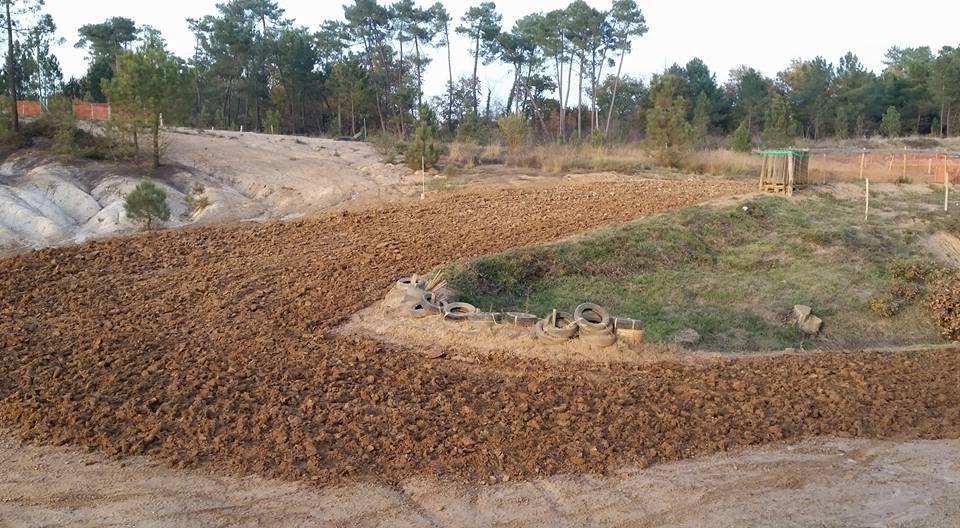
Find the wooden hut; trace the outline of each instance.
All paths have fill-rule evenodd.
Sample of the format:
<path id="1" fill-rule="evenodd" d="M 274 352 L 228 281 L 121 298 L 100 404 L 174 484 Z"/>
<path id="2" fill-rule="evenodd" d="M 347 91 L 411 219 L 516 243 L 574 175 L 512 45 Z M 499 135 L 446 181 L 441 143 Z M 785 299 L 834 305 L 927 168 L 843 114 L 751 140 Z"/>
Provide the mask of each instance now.
<path id="1" fill-rule="evenodd" d="M 791 196 L 794 189 L 804 187 L 808 181 L 809 163 L 809 151 L 798 149 L 761 150 L 762 162 L 760 181 L 760 190 L 769 192 L 784 193 Z"/>

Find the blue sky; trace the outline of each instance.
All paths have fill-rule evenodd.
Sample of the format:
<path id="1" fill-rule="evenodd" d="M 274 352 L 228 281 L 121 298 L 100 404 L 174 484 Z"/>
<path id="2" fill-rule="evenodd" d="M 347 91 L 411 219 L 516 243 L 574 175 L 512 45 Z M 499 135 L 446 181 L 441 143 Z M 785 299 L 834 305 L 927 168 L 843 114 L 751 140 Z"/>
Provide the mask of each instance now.
<path id="1" fill-rule="evenodd" d="M 750 64 L 771 77 L 788 65 L 791 59 L 822 55 L 834 64 L 848 49 L 856 52 L 866 66 L 879 71 L 886 48 L 896 44 L 902 47 L 928 45 L 938 50 L 942 45 L 960 45 L 960 2 L 921 0 L 907 3 L 890 1 L 854 2 L 815 0 L 795 3 L 744 1 L 638 0 L 651 30 L 634 44 L 634 50 L 625 63 L 624 73 L 646 78 L 675 62 L 683 63 L 696 56 L 702 58 L 723 83 L 729 70 L 741 64 Z M 66 77 L 82 75 L 86 67 L 83 50 L 74 49 L 79 26 L 100 21 L 112 16 L 124 16 L 160 29 L 176 54 L 186 57 L 192 54 L 193 38 L 184 20 L 214 13 L 216 0 L 177 0 L 155 1 L 133 0 L 46 0 L 46 11 L 51 13 L 66 44 L 56 49 Z M 344 0 L 278 0 L 295 23 L 315 29 L 323 19 L 342 18 Z M 506 28 L 522 15 L 564 7 L 568 1 L 531 0 L 497 1 Z M 431 95 L 441 92 L 446 80 L 446 54 L 438 50 L 427 74 L 425 91 Z M 482 67 L 481 80 L 502 97 L 512 81 L 511 71 L 505 66 Z M 472 66 L 466 41 L 456 36 L 453 40 L 454 76 L 468 73 Z M 450 0 L 443 2 L 456 21 L 474 2 L 463 0 Z M 596 8 L 609 8 L 610 0 L 586 0 Z"/>

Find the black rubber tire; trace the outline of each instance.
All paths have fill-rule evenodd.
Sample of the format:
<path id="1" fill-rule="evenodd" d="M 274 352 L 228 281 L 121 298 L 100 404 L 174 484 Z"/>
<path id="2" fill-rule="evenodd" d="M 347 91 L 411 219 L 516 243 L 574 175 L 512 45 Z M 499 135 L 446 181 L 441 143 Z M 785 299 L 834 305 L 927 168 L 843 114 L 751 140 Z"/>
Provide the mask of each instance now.
<path id="1" fill-rule="evenodd" d="M 608 311 L 601 306 L 591 303 L 583 303 L 575 308 L 574 317 L 581 330 L 590 333 L 602 332 L 608 329 L 611 323 L 611 319 Z"/>
<path id="2" fill-rule="evenodd" d="M 420 319 L 432 315 L 436 315 L 438 312 L 434 309 L 426 305 L 421 301 L 410 306 L 406 311 L 407 316 L 413 319 Z"/>
<path id="3" fill-rule="evenodd" d="M 516 326 L 523 327 L 533 327 L 540 319 L 539 317 L 533 314 L 518 312 L 508 312 L 501 314 L 501 317 L 502 322 Z"/>
<path id="4" fill-rule="evenodd" d="M 419 302 L 425 292 L 425 282 L 419 281 L 414 285 L 412 277 L 405 277 L 398 280 L 395 287 L 401 292 L 403 293 L 405 300 L 412 302 Z"/>
<path id="5" fill-rule="evenodd" d="M 467 320 L 479 323 L 489 323 L 490 325 L 501 324 L 503 314 L 498 312 L 477 312 L 467 314 Z"/>
<path id="6" fill-rule="evenodd" d="M 467 303 L 458 302 L 456 303 L 448 303 L 443 306 L 443 316 L 444 320 L 453 321 L 463 321 L 467 320 L 470 314 L 478 311 L 474 306 Z"/>
<path id="7" fill-rule="evenodd" d="M 585 333 L 587 334 L 581 333 L 580 340 L 591 347 L 603 348 L 612 346 L 616 344 L 618 337 L 610 328 L 607 331 L 603 332 Z"/>
<path id="8" fill-rule="evenodd" d="M 546 326 L 547 324 L 547 319 L 537 321 L 534 327 L 534 333 L 538 341 L 540 341 L 547 345 L 552 346 L 562 344 L 569 341 L 571 337 L 564 337 L 549 333 Z"/>
<path id="9" fill-rule="evenodd" d="M 442 313 L 444 307 L 446 303 L 439 299 L 437 295 L 433 292 L 428 292 L 423 293 L 420 303 L 437 313 Z"/>
<path id="10" fill-rule="evenodd" d="M 542 320 L 542 332 L 551 336 L 562 339 L 570 339 L 577 336 L 579 328 L 577 322 L 570 314 L 563 312 L 556 312 L 556 321 L 552 320 L 553 314 Z"/>

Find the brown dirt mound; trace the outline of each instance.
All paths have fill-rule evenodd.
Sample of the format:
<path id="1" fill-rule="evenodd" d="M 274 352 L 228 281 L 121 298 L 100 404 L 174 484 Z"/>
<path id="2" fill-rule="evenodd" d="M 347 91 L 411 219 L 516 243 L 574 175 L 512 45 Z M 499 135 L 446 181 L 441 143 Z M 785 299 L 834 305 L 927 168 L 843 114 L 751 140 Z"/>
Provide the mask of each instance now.
<path id="1" fill-rule="evenodd" d="M 466 479 L 606 470 L 626 462 L 648 463 L 807 434 L 830 433 L 877 436 L 956 437 L 960 432 L 960 357 L 949 352 L 791 356 L 690 365 L 559 366 L 518 359 L 480 365 L 428 360 L 416 353 L 363 338 L 327 334 L 332 327 L 381 296 L 397 277 L 438 265 L 453 255 L 471 256 L 543 240 L 720 195 L 744 191 L 743 184 L 640 182 L 577 185 L 458 194 L 420 203 L 287 223 L 227 226 L 158 233 L 35 252 L 0 261 L 0 417 L 24 439 L 38 443 L 75 444 L 115 454 L 149 454 L 179 466 L 227 464 L 237 472 L 332 482 L 345 476 L 395 481 L 414 474 L 437 474 Z"/>

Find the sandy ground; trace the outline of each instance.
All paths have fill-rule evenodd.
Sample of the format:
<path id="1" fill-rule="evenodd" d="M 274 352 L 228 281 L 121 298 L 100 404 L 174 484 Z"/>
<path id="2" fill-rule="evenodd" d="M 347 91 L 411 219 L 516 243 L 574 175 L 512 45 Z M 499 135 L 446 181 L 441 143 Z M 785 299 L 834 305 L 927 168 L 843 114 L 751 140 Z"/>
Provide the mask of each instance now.
<path id="1" fill-rule="evenodd" d="M 172 216 L 164 227 L 290 217 L 318 211 L 363 198 L 380 199 L 414 193 L 414 176 L 406 167 L 382 164 L 371 144 L 275 135 L 174 129 L 163 135 L 167 145 L 162 168 L 155 170 L 125 164 L 66 159 L 32 151 L 17 152 L 0 165 L 0 254 L 75 242 L 138 230 L 126 217 L 122 200 L 145 175 L 165 191 Z M 193 214 L 184 199 L 196 182 L 204 185 L 210 206 Z"/>
<path id="2" fill-rule="evenodd" d="M 0 527 L 30 527 L 53 526 L 324 526 L 459 527 L 486 526 L 549 527 L 607 526 L 713 526 L 948 527 L 960 524 L 960 440 L 895 442 L 820 437 L 790 445 L 780 444 L 641 469 L 627 468 L 610 477 L 560 475 L 546 479 L 485 485 L 463 485 L 422 478 L 390 486 L 376 483 L 356 484 L 331 488 L 252 477 L 241 478 L 165 468 L 142 456 L 115 460 L 68 448 L 18 446 L 9 434 L 1 434 L 0 445 Z"/>

